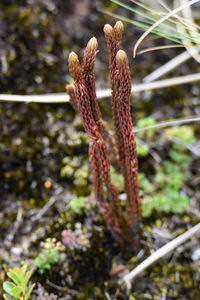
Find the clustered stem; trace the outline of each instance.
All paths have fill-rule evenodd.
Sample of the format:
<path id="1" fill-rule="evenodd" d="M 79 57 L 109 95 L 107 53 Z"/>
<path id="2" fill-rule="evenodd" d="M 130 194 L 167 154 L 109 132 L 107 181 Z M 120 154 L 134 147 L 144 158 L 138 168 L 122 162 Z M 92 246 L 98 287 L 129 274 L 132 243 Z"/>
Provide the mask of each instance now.
<path id="1" fill-rule="evenodd" d="M 75 109 L 80 115 L 85 129 L 88 134 L 90 139 L 89 152 L 89 156 L 93 180 L 93 188 L 96 199 L 100 203 L 105 220 L 121 246 L 125 246 L 129 243 L 132 249 L 137 249 L 139 242 L 139 227 L 141 220 L 141 206 L 139 194 L 138 175 L 138 167 L 135 138 L 132 129 L 132 123 L 130 107 L 131 87 L 131 79 L 128 59 L 125 52 L 122 49 L 122 34 L 124 30 L 123 24 L 119 21 L 113 27 L 108 24 L 104 26 L 104 31 L 109 51 L 109 62 L 110 76 L 112 95 L 112 111 L 114 123 L 114 141 L 109 132 L 107 124 L 103 122 L 96 95 L 94 69 L 94 64 L 98 46 L 97 41 L 94 37 L 88 42 L 85 52 L 82 67 L 77 56 L 73 51 L 69 56 L 69 68 L 71 75 L 74 79 L 74 84 L 66 86 L 67 93 L 70 95 L 71 102 Z M 111 181 L 110 170 L 112 160 L 109 154 L 111 151 L 115 152 L 116 157 L 118 157 L 120 168 L 123 175 L 125 184 L 124 188 L 127 196 L 125 212 L 120 205 L 119 194 L 118 190 L 114 183 Z"/>

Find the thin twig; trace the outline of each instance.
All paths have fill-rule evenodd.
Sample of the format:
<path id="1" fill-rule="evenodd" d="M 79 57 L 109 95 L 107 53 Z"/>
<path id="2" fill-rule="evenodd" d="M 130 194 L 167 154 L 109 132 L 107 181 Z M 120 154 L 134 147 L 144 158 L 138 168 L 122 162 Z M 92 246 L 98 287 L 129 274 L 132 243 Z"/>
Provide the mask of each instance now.
<path id="1" fill-rule="evenodd" d="M 194 235 L 199 231 L 200 231 L 200 223 L 198 223 L 198 224 L 191 228 L 187 231 L 160 248 L 151 255 L 134 269 L 126 275 L 124 276 L 123 280 L 127 287 L 127 289 L 130 293 L 131 287 L 131 283 L 135 277 L 139 275 L 146 269 L 159 259 L 179 246 L 190 238 Z"/>
<path id="2" fill-rule="evenodd" d="M 1 101 L 20 102 L 24 102 L 28 104 L 31 103 L 50 103 L 48 104 L 55 103 L 62 103 L 69 102 L 69 96 L 65 93 L 50 93 L 52 94 L 48 94 L 30 95 L 20 95 L 4 94 L 0 94 L 0 99 Z"/>
<path id="3" fill-rule="evenodd" d="M 192 57 L 194 58 L 199 55 L 198 54 L 200 49 L 196 44 L 196 48 L 194 48 L 190 51 L 188 51 L 189 48 L 184 52 L 179 55 L 162 66 L 154 71 L 143 79 L 144 82 L 150 82 L 157 79 L 166 74 L 170 71 L 174 69 L 179 65 L 186 61 L 187 60 Z M 195 25 L 193 21 L 193 19 L 192 21 L 190 17 L 190 22 L 194 27 Z M 184 47 L 187 47 L 186 43 L 183 40 L 184 44 Z M 191 7 L 186 8 L 189 9 L 191 12 Z M 165 6 L 168 11 L 169 11 L 168 7 Z M 177 16 L 180 20 L 181 18 Z M 195 28 L 195 30 L 197 30 L 196 27 Z M 183 12 L 185 11 L 184 9 Z M 181 46 L 183 46 L 182 44 Z"/>
<path id="4" fill-rule="evenodd" d="M 200 26 L 193 21 L 195 20 L 186 17 L 182 18 L 181 16 L 175 15 L 177 16 L 173 16 L 176 17 L 183 22 L 183 23 L 186 27 L 191 25 L 193 27 L 197 29 L 200 29 Z M 161 0 L 159 0 L 159 2 L 168 12 L 172 10 Z M 191 6 L 189 6 L 190 11 L 191 10 Z M 183 12 L 185 9 L 182 12 L 183 15 Z M 182 4 L 184 3 L 179 3 Z M 187 7 L 186 9 L 188 9 Z"/>
<path id="5" fill-rule="evenodd" d="M 182 84 L 191 83 L 189 82 L 199 81 L 200 75 L 199 73 L 194 73 L 196 74 L 193 74 L 177 77 L 166 79 L 158 81 L 150 82 L 151 83 L 146 83 L 135 85 L 132 88 L 132 93 L 145 91 L 146 90 L 151 90 L 168 87 L 177 85 Z"/>
<path id="6" fill-rule="evenodd" d="M 185 45 L 175 44 L 176 45 L 172 44 L 170 45 L 163 45 L 147 48 L 144 49 L 138 52 L 138 56 L 139 55 L 149 52 L 161 50 L 176 48 L 185 48 Z M 195 48 L 198 46 L 196 45 L 189 44 L 189 45 L 186 46 L 188 47 Z"/>
<path id="7" fill-rule="evenodd" d="M 54 183 L 54 185 L 56 189 L 53 196 L 51 196 L 49 200 L 42 208 L 37 214 L 37 215 L 31 217 L 32 222 L 33 221 L 37 221 L 41 219 L 42 217 L 49 209 L 58 199 L 59 194 L 61 194 L 63 190 L 62 189 L 58 184 L 56 188 L 56 186 Z"/>
<path id="8" fill-rule="evenodd" d="M 167 14 L 154 23 L 153 25 L 149 27 L 147 31 L 146 30 L 138 40 L 135 45 L 133 52 L 133 58 L 134 56 L 135 58 L 137 49 L 141 43 L 150 32 L 151 32 L 162 23 L 168 19 L 182 10 L 187 7 L 196 3 L 200 1 L 200 0 L 192 0 L 188 2 L 171 11 Z"/>
<path id="9" fill-rule="evenodd" d="M 58 286 L 58 285 L 53 283 L 48 279 L 46 279 L 46 283 L 50 286 L 57 290 L 62 292 L 68 290 L 68 288 L 66 287 Z"/>
<path id="10" fill-rule="evenodd" d="M 181 119 L 177 119 L 172 121 L 167 121 L 155 124 L 155 125 L 145 127 L 141 128 L 134 128 L 133 131 L 135 133 L 142 131 L 143 131 L 156 128 L 162 128 L 171 126 L 175 126 L 179 125 L 193 122 L 200 121 L 200 116 L 195 116 L 193 117 L 185 118 Z"/>
<path id="11" fill-rule="evenodd" d="M 195 41 L 195 39 L 199 39 L 199 33 L 197 28 L 193 25 L 194 23 L 193 17 L 192 14 L 191 6 L 187 6 L 182 12 L 183 17 L 191 22 L 189 23 L 191 24 L 187 24 L 187 28 L 191 36 L 192 37 L 193 37 Z M 186 41 L 185 43 L 183 39 L 183 43 L 185 47 L 192 57 L 199 63 L 200 63 L 200 56 L 198 52 L 196 54 L 196 50 L 194 53 L 194 49 L 192 49 L 186 45 Z M 186 30 L 184 26 L 181 26 L 179 23 L 179 26 L 183 32 L 184 33 L 186 33 Z M 185 3 L 184 0 L 179 0 L 179 2 L 182 6 Z M 199 50 L 200 50 L 200 47 L 198 46 L 197 46 Z M 185 1 L 188 2 L 188 1 L 189 0 Z M 176 4 L 176 1 L 175 2 Z"/>
<path id="12" fill-rule="evenodd" d="M 191 5 L 182 10 L 183 18 L 176 14 L 175 13 L 174 17 L 177 18 L 179 22 L 176 23 L 177 31 L 184 37 L 187 33 L 187 29 L 189 32 L 191 37 L 192 37 L 198 41 L 199 35 L 198 31 L 199 27 L 196 23 L 195 25 L 192 15 Z M 194 46 L 197 47 L 198 51 L 195 50 L 194 49 L 191 45 L 188 45 L 186 41 L 182 37 L 182 42 L 188 53 L 199 63 L 200 63 L 200 58 L 199 53 L 200 47 L 197 45 Z M 175 9 L 180 6 L 185 5 L 186 2 L 189 3 L 189 0 L 174 0 L 174 9 Z M 163 4 L 169 13 L 171 11 L 163 2 Z"/>
<path id="13" fill-rule="evenodd" d="M 56 202 L 57 198 L 52 196 L 52 198 L 51 196 L 48 202 L 47 202 L 39 212 L 39 213 L 31 218 L 32 220 L 33 221 L 37 221 L 41 219 L 43 215 L 47 212 L 52 205 Z"/>
<path id="14" fill-rule="evenodd" d="M 177 28 L 177 30 L 183 37 L 186 33 L 187 35 L 187 30 L 189 30 L 188 26 L 187 24 L 187 29 L 186 31 L 185 25 L 185 21 L 181 20 L 183 19 L 177 15 L 174 16 L 181 22 L 177 22 L 176 26 Z M 199 63 L 200 63 L 199 55 L 198 52 L 194 51 L 195 50 L 187 46 L 187 41 L 184 40 L 184 36 L 182 39 L 182 43 L 185 47 L 187 52 Z M 180 4 L 179 0 L 174 0 L 174 7 L 180 6 L 178 5 Z M 191 38 L 193 36 L 190 31 Z M 199 46 L 197 46 L 198 50 L 200 49 Z"/>
<path id="15" fill-rule="evenodd" d="M 173 137 L 171 140 L 175 143 L 182 145 L 185 147 L 197 157 L 200 157 L 200 142 L 195 143 L 195 145 L 193 145 L 189 143 L 183 142 L 181 139 Z"/>
<path id="16" fill-rule="evenodd" d="M 106 291 L 105 294 L 107 300 L 112 300 L 112 299 L 108 293 Z"/>
<path id="17" fill-rule="evenodd" d="M 151 82 L 163 76 L 179 66 L 180 65 L 185 62 L 189 59 L 191 58 L 191 54 L 186 51 L 184 51 L 184 52 L 178 55 L 174 58 L 169 61 L 145 77 L 144 76 L 143 82 L 147 83 L 150 82 Z M 195 48 L 195 51 L 198 52 L 198 49 Z"/>
<path id="18" fill-rule="evenodd" d="M 18 229 L 22 222 L 23 213 L 23 209 L 20 207 L 18 210 L 16 219 L 14 223 L 11 228 L 12 228 L 10 233 L 6 235 L 6 238 L 4 242 L 8 248 L 11 244 L 13 240 Z"/>
<path id="19" fill-rule="evenodd" d="M 32 95 L 16 95 L 0 94 L 0 101 L 16 102 L 35 103 L 46 103 L 50 104 L 57 103 L 64 103 L 69 102 L 69 96 L 65 93 L 56 93 L 58 94 L 54 94 Z M 177 77 L 167 79 L 148 83 L 134 84 L 132 87 L 132 94 L 136 93 L 137 92 L 142 92 L 146 90 L 151 90 L 165 88 L 182 84 L 186 84 L 197 81 L 200 81 L 200 73 L 195 73 L 193 74 Z M 111 96 L 111 90 L 109 89 L 103 89 L 105 90 L 101 90 L 97 91 L 97 98 L 100 99 L 106 98 Z"/>

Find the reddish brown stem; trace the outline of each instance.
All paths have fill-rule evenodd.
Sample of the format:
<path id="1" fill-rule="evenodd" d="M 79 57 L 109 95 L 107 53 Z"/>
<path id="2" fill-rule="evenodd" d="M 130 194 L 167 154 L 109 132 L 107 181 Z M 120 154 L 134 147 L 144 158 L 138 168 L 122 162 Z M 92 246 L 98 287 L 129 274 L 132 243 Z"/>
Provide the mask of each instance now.
<path id="1" fill-rule="evenodd" d="M 74 80 L 74 84 L 66 87 L 66 89 L 70 96 L 72 104 L 79 113 L 83 122 L 84 127 L 90 138 L 89 155 L 93 179 L 94 193 L 103 210 L 104 217 L 108 225 L 121 245 L 124 237 L 124 245 L 128 241 L 133 249 L 137 249 L 139 242 L 139 227 L 141 220 L 141 206 L 139 194 L 138 173 L 138 164 L 136 152 L 136 144 L 134 135 L 132 131 L 133 124 L 132 124 L 130 104 L 131 88 L 131 79 L 129 65 L 126 54 L 122 49 L 122 42 L 123 24 L 119 20 L 113 28 L 108 24 L 104 26 L 104 30 L 107 41 L 109 52 L 109 65 L 111 81 L 112 97 L 112 109 L 114 124 L 116 142 L 119 160 L 122 174 L 124 175 L 125 189 L 127 195 L 126 208 L 124 214 L 120 205 L 119 196 L 117 188 L 113 183 L 110 176 L 111 161 L 106 142 L 115 150 L 115 146 L 112 137 L 110 137 L 107 124 L 103 121 L 97 100 L 95 87 L 94 64 L 97 51 L 97 41 L 94 37 L 89 41 L 86 48 L 82 67 L 80 64 L 77 56 L 73 51 L 69 57 L 69 66 L 70 72 Z M 106 188 L 107 193 L 103 192 Z"/>

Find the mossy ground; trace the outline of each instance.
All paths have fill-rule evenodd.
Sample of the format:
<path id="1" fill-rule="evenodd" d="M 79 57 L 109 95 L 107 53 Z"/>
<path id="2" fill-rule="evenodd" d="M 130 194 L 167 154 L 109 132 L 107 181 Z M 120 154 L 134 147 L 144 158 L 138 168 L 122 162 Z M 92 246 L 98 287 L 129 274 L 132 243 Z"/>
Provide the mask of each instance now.
<path id="1" fill-rule="evenodd" d="M 45 292 L 56 295 L 60 299 L 200 299 L 199 258 L 194 260 L 194 252 L 199 249 L 198 238 L 194 238 L 152 266 L 139 277 L 133 284 L 131 296 L 127 296 L 125 287 L 120 278 L 126 270 L 131 270 L 155 250 L 177 235 L 198 222 L 199 190 L 200 167 L 199 156 L 190 151 L 191 164 L 188 169 L 188 177 L 183 190 L 191 199 L 191 206 L 181 214 L 163 213 L 155 210 L 149 217 L 144 219 L 142 228 L 141 247 L 136 256 L 129 253 L 128 258 L 123 256 L 105 224 L 97 206 L 89 210 L 82 210 L 79 215 L 69 208 L 69 201 L 78 196 L 90 195 L 92 185 L 88 162 L 88 139 L 70 104 L 25 104 L 1 102 L 0 107 L 0 167 L 0 191 L 1 195 L 0 206 L 0 283 L 6 279 L 5 269 L 20 264 L 22 260 L 33 261 L 41 251 L 40 242 L 49 237 L 61 241 L 63 230 L 67 228 L 74 230 L 81 225 L 83 233 L 89 233 L 90 248 L 84 249 L 66 249 L 61 251 L 59 261 L 42 275 L 36 270 L 31 280 L 37 284 L 33 294 L 33 300 L 43 296 L 49 299 Z M 114 22 L 99 11 L 109 5 L 106 0 L 103 5 L 96 1 L 78 1 L 76 6 L 73 1 L 38 1 L 0 1 L 1 14 L 0 16 L 2 44 L 2 57 L 6 62 L 0 76 L 0 89 L 2 93 L 17 93 L 30 94 L 34 93 L 63 92 L 66 81 L 70 79 L 67 70 L 67 58 L 70 51 L 75 50 L 81 54 L 89 38 L 94 35 L 98 38 L 100 51 L 97 57 L 96 69 L 97 87 L 108 87 L 108 62 L 102 28 L 105 22 Z M 134 125 L 142 118 L 152 115 L 159 121 L 188 116 L 199 112 L 199 88 L 196 84 L 192 86 L 184 86 L 135 95 L 133 101 L 133 113 Z M 155 152 L 162 160 L 168 159 L 171 144 L 160 131 L 156 131 L 153 137 L 143 136 L 145 143 L 150 146 L 151 151 L 148 155 L 139 157 L 140 170 L 151 180 L 159 164 L 155 159 Z M 154 54 L 139 57 L 132 64 L 134 81 L 141 81 L 144 76 L 176 54 L 175 49 Z M 124 44 L 131 58 L 132 44 L 139 32 L 133 33 L 133 28 L 128 26 L 124 38 Z M 105 119 L 111 121 L 109 100 L 102 100 L 100 104 Z M 117 265 L 124 265 L 123 272 L 113 275 L 109 272 Z M 184 74 L 197 70 L 195 64 L 185 65 Z M 199 140 L 200 131 L 198 125 L 192 125 L 196 140 Z M 47 203 L 53 204 L 38 218 Z M 0 296 L 4 292 L 0 289 Z"/>

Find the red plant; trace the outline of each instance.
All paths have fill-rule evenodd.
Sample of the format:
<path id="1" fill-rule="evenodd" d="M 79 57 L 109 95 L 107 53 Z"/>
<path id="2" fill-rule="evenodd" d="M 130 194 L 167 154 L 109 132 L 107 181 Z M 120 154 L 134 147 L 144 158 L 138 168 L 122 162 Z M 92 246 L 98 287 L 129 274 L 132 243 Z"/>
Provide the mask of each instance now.
<path id="1" fill-rule="evenodd" d="M 110 176 L 110 163 L 106 144 L 102 136 L 105 128 L 102 126 L 101 115 L 97 101 L 95 87 L 95 80 L 93 71 L 94 65 L 94 58 L 96 54 L 97 42 L 95 38 L 92 38 L 88 43 L 85 53 L 83 66 L 81 67 L 77 56 L 73 51 L 69 56 L 69 69 L 71 74 L 74 79 L 74 89 L 67 87 L 66 89 L 71 91 L 70 95 L 75 94 L 72 102 L 80 114 L 85 128 L 89 136 L 91 141 L 89 149 L 89 153 L 94 183 L 94 191 L 97 199 L 105 210 L 105 218 L 108 224 L 112 229 L 117 238 L 121 236 L 119 234 L 121 226 L 120 222 L 122 219 L 122 215 L 117 188 L 111 181 Z M 102 182 L 107 190 L 107 199 L 103 194 L 103 189 Z"/>
<path id="2" fill-rule="evenodd" d="M 139 195 L 138 174 L 138 167 L 135 138 L 132 129 L 132 124 L 130 108 L 131 84 L 130 70 L 126 54 L 122 49 L 122 44 L 121 40 L 123 31 L 123 25 L 120 21 L 115 24 L 114 29 L 109 25 L 104 25 L 104 30 L 107 41 L 109 52 L 109 65 L 111 81 L 112 99 L 112 110 L 114 122 L 115 138 L 115 144 L 109 134 L 108 128 L 106 124 L 102 119 L 101 113 L 98 104 L 95 87 L 94 64 L 95 58 L 97 51 L 97 40 L 93 37 L 88 43 L 86 48 L 82 67 L 77 56 L 73 51 L 69 56 L 69 69 L 71 74 L 74 79 L 74 84 L 66 86 L 66 90 L 70 96 L 71 102 L 76 110 L 80 115 L 86 131 L 90 137 L 89 156 L 93 178 L 94 190 L 95 196 L 101 205 L 104 217 L 108 225 L 121 245 L 124 246 L 127 242 L 131 244 L 131 248 L 137 249 L 139 242 L 139 227 L 141 219 L 141 207 Z M 125 184 L 125 190 L 127 195 L 126 208 L 125 212 L 122 211 L 119 199 L 119 194 L 117 188 L 111 181 L 110 173 L 111 161 L 107 147 L 107 143 L 110 150 L 117 151 L 121 172 L 124 176 Z M 107 193 L 103 192 L 105 186 Z"/>

